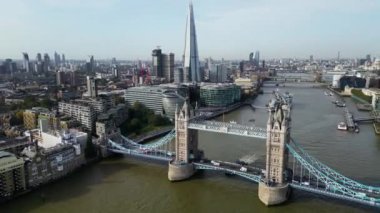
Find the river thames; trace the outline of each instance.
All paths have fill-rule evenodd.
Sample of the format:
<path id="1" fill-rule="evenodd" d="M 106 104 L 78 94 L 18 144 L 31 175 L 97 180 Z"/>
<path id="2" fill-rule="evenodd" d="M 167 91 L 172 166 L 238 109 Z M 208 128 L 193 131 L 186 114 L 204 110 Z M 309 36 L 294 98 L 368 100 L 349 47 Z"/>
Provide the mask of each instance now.
<path id="1" fill-rule="evenodd" d="M 221 212 L 356 212 L 374 212 L 380 209 L 372 209 L 361 205 L 351 204 L 298 191 L 294 191 L 290 200 L 283 205 L 268 208 L 261 203 L 258 198 L 258 185 L 238 177 L 230 177 L 221 173 L 206 171 L 197 174 L 189 180 L 181 182 L 172 183 L 167 180 L 167 165 L 133 159 L 126 157 L 117 157 L 107 159 L 78 171 L 66 178 L 48 185 L 0 206 L 0 212 L 36 212 L 40 213 L 81 212 Z M 347 176 L 364 183 L 371 185 L 380 185 L 380 138 L 375 134 L 371 124 L 360 124 L 360 133 L 352 133 L 335 130 L 337 125 L 343 118 L 343 109 L 335 106 L 332 102 L 335 98 L 324 95 L 324 90 L 316 88 L 293 88 L 281 87 L 280 92 L 288 91 L 294 95 L 293 104 L 291 130 L 292 137 L 309 153 L 332 168 Z M 199 132 L 200 147 L 208 159 L 235 161 L 245 155 L 252 155 L 256 160 L 254 164 L 262 167 L 265 160 L 265 140 L 211 133 Z M 254 125 L 265 128 L 269 112 L 263 109 L 258 109 L 254 111 L 249 107 L 243 107 L 235 111 L 220 117 L 216 120 L 233 121 L 248 125 Z M 263 106 L 268 103 L 271 91 L 276 87 L 263 87 L 265 94 L 258 96 L 254 103 L 258 106 Z M 352 111 L 355 116 L 368 116 L 367 112 L 358 112 L 350 99 L 346 98 L 347 107 Z"/>

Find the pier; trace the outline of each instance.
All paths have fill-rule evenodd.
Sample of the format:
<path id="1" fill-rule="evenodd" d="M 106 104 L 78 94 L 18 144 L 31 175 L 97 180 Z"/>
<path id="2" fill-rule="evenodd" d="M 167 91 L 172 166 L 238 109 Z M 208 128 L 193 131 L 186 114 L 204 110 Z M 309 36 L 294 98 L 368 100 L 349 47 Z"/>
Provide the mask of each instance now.
<path id="1" fill-rule="evenodd" d="M 355 128 L 354 118 L 352 114 L 352 112 L 351 114 L 347 108 L 344 109 L 345 112 L 344 117 L 345 117 L 346 123 L 348 130 L 352 131 L 356 129 Z"/>

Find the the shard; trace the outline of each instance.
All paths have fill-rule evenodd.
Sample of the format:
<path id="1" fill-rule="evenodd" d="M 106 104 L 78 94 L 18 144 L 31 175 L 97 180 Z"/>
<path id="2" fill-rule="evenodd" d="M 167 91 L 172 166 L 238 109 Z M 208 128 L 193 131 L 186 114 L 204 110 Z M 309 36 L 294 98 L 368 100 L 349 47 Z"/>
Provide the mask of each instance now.
<path id="1" fill-rule="evenodd" d="M 184 66 L 184 81 L 191 82 L 201 82 L 200 69 L 200 65 L 199 61 L 197 41 L 195 24 L 194 20 L 193 7 L 192 2 L 190 2 L 189 7 L 189 11 L 186 24 L 185 45 L 183 60 Z"/>

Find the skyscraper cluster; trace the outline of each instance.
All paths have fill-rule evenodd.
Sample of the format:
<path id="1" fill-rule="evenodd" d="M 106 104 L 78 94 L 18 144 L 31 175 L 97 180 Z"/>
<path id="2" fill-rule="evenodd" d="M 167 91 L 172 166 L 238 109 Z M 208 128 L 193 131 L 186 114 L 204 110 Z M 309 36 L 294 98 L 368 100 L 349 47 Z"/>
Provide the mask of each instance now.
<path id="1" fill-rule="evenodd" d="M 54 54 L 54 58 L 55 66 L 58 67 L 62 65 L 65 65 L 66 63 L 65 55 L 63 53 L 61 58 L 61 55 L 56 52 Z"/>
<path id="2" fill-rule="evenodd" d="M 28 53 L 24 52 L 21 54 L 23 55 L 22 68 L 26 73 L 33 72 L 40 73 L 47 72 L 51 70 L 51 62 L 48 53 L 44 53 L 43 58 L 41 53 L 37 53 L 35 61 L 30 61 L 30 59 Z M 66 63 L 64 54 L 62 54 L 62 61 L 59 54 L 55 53 L 54 56 L 54 64 L 56 68 L 60 67 Z M 17 70 L 13 70 L 14 73 Z"/>
<path id="3" fill-rule="evenodd" d="M 152 70 L 151 75 L 160 78 L 165 78 L 167 82 L 173 82 L 174 78 L 174 62 L 175 58 L 173 53 L 169 53 L 169 54 L 162 53 L 162 50 L 158 47 L 152 51 Z"/>

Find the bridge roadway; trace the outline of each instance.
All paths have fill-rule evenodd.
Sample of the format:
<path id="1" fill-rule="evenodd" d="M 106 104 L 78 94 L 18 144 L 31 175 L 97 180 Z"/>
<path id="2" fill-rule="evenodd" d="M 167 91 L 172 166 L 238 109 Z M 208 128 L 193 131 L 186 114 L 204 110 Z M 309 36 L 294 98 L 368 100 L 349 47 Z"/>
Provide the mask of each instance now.
<path id="1" fill-rule="evenodd" d="M 231 174 L 237 175 L 255 182 L 259 183 L 262 178 L 261 176 L 261 172 L 254 168 L 252 168 L 248 166 L 244 166 L 245 168 L 247 168 L 247 172 L 241 171 L 240 172 L 240 168 L 243 166 L 239 165 L 227 162 L 219 162 L 220 164 L 219 166 L 204 162 L 205 163 L 197 162 L 193 162 L 195 169 L 200 170 L 206 170 L 221 171 L 226 173 Z"/>
<path id="2" fill-rule="evenodd" d="M 261 128 L 252 126 L 247 126 L 239 124 L 214 121 L 200 120 L 192 120 L 189 124 L 188 128 L 191 129 L 206 131 L 212 132 L 223 133 L 233 135 L 249 137 L 264 139 L 268 138 L 267 137 L 267 134 L 266 129 Z"/>

